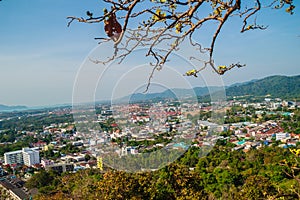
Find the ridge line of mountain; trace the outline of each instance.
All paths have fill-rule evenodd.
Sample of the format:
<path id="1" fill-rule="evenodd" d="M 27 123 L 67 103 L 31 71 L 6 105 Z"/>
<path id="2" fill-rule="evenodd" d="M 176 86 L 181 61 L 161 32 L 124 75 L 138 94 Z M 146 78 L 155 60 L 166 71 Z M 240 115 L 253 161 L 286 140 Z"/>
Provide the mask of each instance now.
<path id="1" fill-rule="evenodd" d="M 147 94 L 139 93 L 135 93 L 121 98 L 116 101 L 126 100 L 135 101 L 157 100 L 161 99 L 181 97 L 182 96 L 186 97 L 191 96 L 203 97 L 207 97 L 212 93 L 224 89 L 226 90 L 226 96 L 229 97 L 250 95 L 255 96 L 263 96 L 267 95 L 272 97 L 281 98 L 300 98 L 300 75 L 291 76 L 279 75 L 273 75 L 260 79 L 256 79 L 249 81 L 240 83 L 236 83 L 229 86 L 217 86 L 199 87 L 195 87 L 191 89 L 184 89 L 180 88 L 168 89 L 162 92 L 152 93 Z M 12 106 L 0 104 L 0 111 L 14 111 L 30 109 L 34 109 L 34 107 L 20 106 L 22 105 Z M 47 107 L 53 107 L 52 105 Z M 106 102 L 104 101 L 98 101 L 101 102 Z M 66 106 L 67 104 L 62 104 Z M 68 104 L 70 106 L 73 104 Z"/>

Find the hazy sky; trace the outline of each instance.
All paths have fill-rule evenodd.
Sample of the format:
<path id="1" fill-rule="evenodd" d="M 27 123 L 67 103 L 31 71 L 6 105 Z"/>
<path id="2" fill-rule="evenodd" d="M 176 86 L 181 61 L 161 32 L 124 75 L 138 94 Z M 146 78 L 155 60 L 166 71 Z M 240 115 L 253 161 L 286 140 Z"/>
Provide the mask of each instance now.
<path id="1" fill-rule="evenodd" d="M 103 37 L 103 24 L 93 24 L 73 23 L 68 29 L 66 16 L 85 16 L 86 11 L 90 10 L 95 13 L 102 13 L 103 1 L 99 0 L 2 0 L 0 4 L 0 91 L 0 104 L 36 106 L 60 104 L 72 102 L 73 87 L 76 75 L 92 50 L 98 47 L 94 37 Z M 247 67 L 240 69 L 235 69 L 222 76 L 225 85 L 256 79 L 272 75 L 300 75 L 299 57 L 300 53 L 300 2 L 295 0 L 295 14 L 291 16 L 283 11 L 269 10 L 258 15 L 257 22 L 270 26 L 265 31 L 253 31 L 243 34 L 239 33 L 242 22 L 238 18 L 227 24 L 217 41 L 215 52 L 215 59 L 220 64 L 228 64 L 235 62 L 247 63 Z M 197 86 L 197 78 L 192 83 Z M 109 71 L 106 76 L 110 78 Z M 104 83 L 110 84 L 108 80 Z M 145 64 L 141 62 L 139 65 Z"/>

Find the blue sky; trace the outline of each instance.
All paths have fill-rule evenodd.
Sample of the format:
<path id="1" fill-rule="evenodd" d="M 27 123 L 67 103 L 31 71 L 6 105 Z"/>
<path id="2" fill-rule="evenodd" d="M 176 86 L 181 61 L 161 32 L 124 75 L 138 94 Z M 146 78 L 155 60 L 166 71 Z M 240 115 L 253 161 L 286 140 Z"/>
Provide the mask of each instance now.
<path id="1" fill-rule="evenodd" d="M 68 29 L 66 16 L 85 16 L 85 12 L 89 10 L 95 13 L 102 12 L 103 4 L 102 0 L 33 0 L 29 1 L 19 0 L 2 0 L 0 4 L 0 90 L 0 104 L 14 105 L 40 106 L 67 103 L 72 102 L 73 87 L 77 72 L 87 56 L 97 46 L 97 42 L 92 38 L 103 36 L 103 24 L 93 24 L 73 23 Z M 235 69 L 221 77 L 225 85 L 251 80 L 277 74 L 284 75 L 300 75 L 299 61 L 300 49 L 300 1 L 296 1 L 295 15 L 291 16 L 283 11 L 269 10 L 258 15 L 258 22 L 270 26 L 264 31 L 253 31 L 242 34 L 238 31 L 242 24 L 240 19 L 235 19 L 226 25 L 216 44 L 215 59 L 218 64 L 228 64 L 235 62 L 247 63 L 247 67 L 240 69 Z"/>

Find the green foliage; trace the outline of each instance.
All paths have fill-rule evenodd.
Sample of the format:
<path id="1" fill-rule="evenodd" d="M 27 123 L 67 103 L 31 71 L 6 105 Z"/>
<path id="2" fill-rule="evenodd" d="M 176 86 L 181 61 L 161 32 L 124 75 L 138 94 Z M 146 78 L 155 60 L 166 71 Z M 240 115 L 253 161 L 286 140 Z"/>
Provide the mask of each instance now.
<path id="1" fill-rule="evenodd" d="M 214 199 L 263 199 L 272 198 L 279 199 L 284 197 L 286 199 L 295 199 L 300 197 L 297 195 L 299 183 L 292 177 L 286 173 L 292 174 L 293 169 L 288 167 L 299 165 L 300 159 L 286 149 L 270 147 L 257 150 L 252 150 L 247 153 L 236 151 L 232 151 L 228 146 L 215 146 L 213 150 L 205 157 L 199 157 L 200 149 L 194 147 L 190 149 L 179 159 L 175 162 L 155 172 L 133 173 L 132 174 L 120 171 L 109 170 L 103 174 L 96 170 L 90 170 L 80 171 L 74 174 L 66 174 L 60 178 L 54 178 L 48 180 L 44 172 L 37 177 L 36 174 L 30 183 L 40 188 L 40 192 L 44 193 L 37 199 L 64 199 L 68 198 L 83 199 L 207 199 L 207 197 Z M 40 179 L 47 179 L 51 184 L 41 185 Z M 300 177 L 300 170 L 293 171 L 295 177 Z M 60 180 L 53 186 L 53 180 Z"/>
<path id="2" fill-rule="evenodd" d="M 75 153 L 77 153 L 81 151 L 81 149 L 75 146 L 70 143 L 68 143 L 68 144 L 60 149 L 60 152 L 64 154 Z"/>
<path id="3" fill-rule="evenodd" d="M 25 137 L 24 140 L 21 140 L 15 143 L 10 144 L 6 144 L 0 145 L 0 154 L 1 156 L 5 154 L 4 153 L 11 151 L 14 151 L 22 149 L 24 147 L 28 147 L 31 142 L 33 138 L 28 136 L 29 137 Z"/>
<path id="4" fill-rule="evenodd" d="M 12 130 L 19 131 L 17 130 L 24 131 L 38 131 L 36 132 L 43 131 L 43 126 L 48 126 L 52 124 L 56 124 L 68 122 L 69 123 L 73 122 L 73 118 L 71 114 L 52 114 L 45 111 L 44 110 L 45 114 L 41 111 L 37 111 L 32 113 L 31 112 L 27 113 L 26 112 L 16 113 L 15 116 L 8 120 L 6 120 L 0 123 L 0 130 L 3 129 Z M 19 115 L 21 116 L 23 117 L 19 117 Z"/>
<path id="5" fill-rule="evenodd" d="M 262 79 L 254 82 L 250 82 L 246 84 L 231 87 L 226 90 L 227 97 L 228 96 L 242 96 L 252 94 L 250 95 L 259 96 L 264 96 L 269 94 L 274 97 L 281 98 L 292 98 L 299 97 L 300 91 L 300 77 L 299 75 L 297 76 L 288 77 L 286 76 L 273 76 Z"/>
<path id="6" fill-rule="evenodd" d="M 51 113 L 52 109 L 48 110 L 26 111 L 19 112 L 5 113 L 0 113 L 0 118 L 5 120 L 0 121 L 0 143 L 5 143 L 0 145 L 0 155 L 2 155 L 6 152 L 10 151 L 19 150 L 23 147 L 27 147 L 34 143 L 38 142 L 38 140 L 44 141 L 48 143 L 52 141 L 52 136 L 49 134 L 45 136 L 37 135 L 28 135 L 27 132 L 39 133 L 43 132 L 43 128 L 46 126 L 49 126 L 53 124 L 68 123 L 72 123 L 73 119 L 71 114 L 59 114 Z"/>
<path id="7" fill-rule="evenodd" d="M 284 117 L 284 120 L 282 120 L 281 125 L 285 132 L 292 132 L 298 134 L 300 134 L 300 109 L 296 109 L 298 110 L 294 110 L 294 115 L 291 117 Z"/>
<path id="8" fill-rule="evenodd" d="M 56 188 L 57 180 L 58 182 L 59 175 L 53 171 L 47 171 L 43 170 L 38 173 L 33 175 L 33 177 L 29 180 L 26 183 L 26 187 L 30 189 L 34 188 L 38 188 L 40 192 L 49 194 L 50 192 L 51 191 Z"/>

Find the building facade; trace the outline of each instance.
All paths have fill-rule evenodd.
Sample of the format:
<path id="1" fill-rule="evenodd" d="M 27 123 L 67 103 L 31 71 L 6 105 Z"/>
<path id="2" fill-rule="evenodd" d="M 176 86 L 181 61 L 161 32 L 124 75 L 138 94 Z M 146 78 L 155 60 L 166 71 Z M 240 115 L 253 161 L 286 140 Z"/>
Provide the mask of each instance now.
<path id="1" fill-rule="evenodd" d="M 33 148 L 23 148 L 22 150 L 14 151 L 5 153 L 4 156 L 5 164 L 24 164 L 28 166 L 41 163 L 40 162 L 40 160 L 39 151 Z"/>
<path id="2" fill-rule="evenodd" d="M 6 165 L 9 164 L 24 164 L 23 159 L 23 155 L 22 150 L 17 150 L 19 151 L 15 151 L 4 153 L 4 160 Z"/>
<path id="3" fill-rule="evenodd" d="M 44 168 L 47 170 L 51 170 L 55 171 L 59 173 L 67 172 L 71 172 L 74 171 L 74 166 L 73 164 L 65 163 L 59 163 L 57 164 L 49 165 Z"/>
<path id="4" fill-rule="evenodd" d="M 25 165 L 30 166 L 34 165 L 35 164 L 39 164 L 40 162 L 40 160 L 39 151 L 33 149 L 27 148 L 23 148 L 22 150 L 23 156 L 23 160 Z"/>

